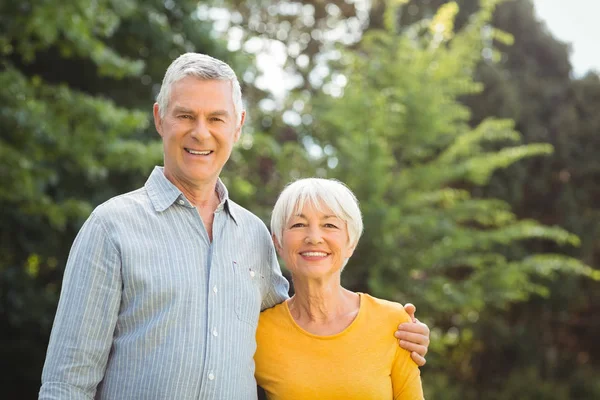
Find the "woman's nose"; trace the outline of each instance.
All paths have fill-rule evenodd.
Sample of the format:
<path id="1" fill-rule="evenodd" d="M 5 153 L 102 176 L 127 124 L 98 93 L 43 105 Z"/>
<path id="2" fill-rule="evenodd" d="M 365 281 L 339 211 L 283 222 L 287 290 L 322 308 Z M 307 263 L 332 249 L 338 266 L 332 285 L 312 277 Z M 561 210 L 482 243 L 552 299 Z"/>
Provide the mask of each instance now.
<path id="1" fill-rule="evenodd" d="M 322 238 L 319 232 L 314 230 L 310 230 L 307 234 L 305 238 L 305 243 L 308 244 L 317 244 L 322 243 Z"/>

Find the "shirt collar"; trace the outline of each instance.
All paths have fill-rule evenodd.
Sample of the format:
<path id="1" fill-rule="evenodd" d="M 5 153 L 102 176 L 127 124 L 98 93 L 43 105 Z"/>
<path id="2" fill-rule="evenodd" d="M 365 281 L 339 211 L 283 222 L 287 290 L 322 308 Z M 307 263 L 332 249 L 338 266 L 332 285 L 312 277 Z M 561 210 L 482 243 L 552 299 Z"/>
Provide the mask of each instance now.
<path id="1" fill-rule="evenodd" d="M 217 208 L 218 211 L 225 209 L 232 218 L 237 225 L 237 220 L 236 216 L 233 211 L 232 202 L 229 198 L 227 188 L 219 177 L 216 184 L 216 191 L 219 198 L 220 202 Z"/>
<path id="2" fill-rule="evenodd" d="M 162 212 L 174 204 L 177 200 L 184 201 L 183 206 L 193 207 L 178 188 L 165 177 L 163 167 L 155 166 L 145 185 L 149 197 L 154 207 L 155 211 Z M 216 210 L 217 212 L 225 209 L 237 225 L 237 220 L 232 209 L 228 195 L 228 191 L 219 177 L 216 186 L 216 191 L 219 198 L 220 202 Z"/>

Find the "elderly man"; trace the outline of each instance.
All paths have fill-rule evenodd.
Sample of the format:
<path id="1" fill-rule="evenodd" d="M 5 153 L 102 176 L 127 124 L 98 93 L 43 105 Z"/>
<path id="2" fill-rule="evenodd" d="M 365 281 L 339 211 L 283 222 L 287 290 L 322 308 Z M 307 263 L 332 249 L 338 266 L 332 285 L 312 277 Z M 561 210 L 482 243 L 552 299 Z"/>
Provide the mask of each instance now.
<path id="1" fill-rule="evenodd" d="M 269 232 L 261 220 L 229 199 L 227 190 L 218 177 L 240 135 L 245 118 L 239 82 L 231 68 L 223 62 L 202 54 L 188 53 L 175 60 L 167 70 L 153 112 L 156 129 L 162 138 L 164 150 L 164 168 L 155 167 L 143 188 L 111 199 L 96 208 L 81 229 L 73 245 L 66 267 L 61 295 L 44 366 L 39 399 L 256 399 L 253 355 L 256 349 L 255 334 L 260 311 L 280 303 L 287 298 L 288 284 L 281 273 Z M 417 322 L 406 324 L 398 335 L 411 342 L 402 346 L 414 351 L 413 360 L 422 365 L 427 351 L 429 329 L 424 325 Z"/>

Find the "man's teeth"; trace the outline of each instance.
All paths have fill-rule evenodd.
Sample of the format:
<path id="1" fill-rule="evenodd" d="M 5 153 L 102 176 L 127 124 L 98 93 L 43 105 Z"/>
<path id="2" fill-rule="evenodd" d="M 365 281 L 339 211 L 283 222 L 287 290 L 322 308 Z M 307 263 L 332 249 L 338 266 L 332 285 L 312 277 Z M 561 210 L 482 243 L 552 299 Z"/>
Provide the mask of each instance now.
<path id="1" fill-rule="evenodd" d="M 323 257 L 327 256 L 327 253 L 321 252 L 303 252 L 305 253 L 301 253 L 301 255 L 309 257 Z"/>
<path id="2" fill-rule="evenodd" d="M 186 149 L 186 151 L 194 155 L 206 155 L 210 154 L 211 151 L 199 151 L 188 149 Z"/>

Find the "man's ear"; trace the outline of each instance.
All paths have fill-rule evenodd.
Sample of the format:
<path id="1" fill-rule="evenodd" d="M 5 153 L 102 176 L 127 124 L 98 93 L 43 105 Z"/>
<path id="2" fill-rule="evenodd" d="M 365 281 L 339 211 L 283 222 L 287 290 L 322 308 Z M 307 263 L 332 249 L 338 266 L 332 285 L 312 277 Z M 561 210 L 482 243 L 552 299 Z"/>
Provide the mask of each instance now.
<path id="1" fill-rule="evenodd" d="M 238 141 L 241 135 L 243 125 L 245 121 L 246 114 L 246 110 L 242 110 L 241 115 L 240 121 L 238 126 L 235 132 L 234 141 L 234 143 Z"/>
<path id="2" fill-rule="evenodd" d="M 162 137 L 162 119 L 160 115 L 159 107 L 158 103 L 154 103 L 153 110 L 153 114 L 155 127 L 160 136 Z"/>

